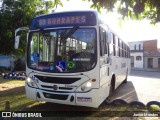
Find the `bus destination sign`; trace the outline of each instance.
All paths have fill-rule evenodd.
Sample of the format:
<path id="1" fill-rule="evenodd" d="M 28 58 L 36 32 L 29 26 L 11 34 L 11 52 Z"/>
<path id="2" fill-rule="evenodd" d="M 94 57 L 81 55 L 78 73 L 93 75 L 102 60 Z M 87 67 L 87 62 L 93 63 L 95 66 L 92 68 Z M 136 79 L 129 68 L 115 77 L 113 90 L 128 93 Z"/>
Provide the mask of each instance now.
<path id="1" fill-rule="evenodd" d="M 58 13 L 46 15 L 41 16 L 34 18 L 30 26 L 30 29 L 40 29 L 56 27 L 60 27 L 75 26 L 75 25 L 78 26 L 92 26 L 96 25 L 97 22 L 96 17 L 94 12 L 68 12 L 64 13 Z"/>
<path id="2" fill-rule="evenodd" d="M 44 19 L 46 18 L 39 19 L 39 26 L 47 26 L 54 25 L 69 24 L 83 24 L 84 23 L 85 25 L 86 21 L 86 16 L 67 16 L 65 17 L 52 18 L 48 18 Z"/>

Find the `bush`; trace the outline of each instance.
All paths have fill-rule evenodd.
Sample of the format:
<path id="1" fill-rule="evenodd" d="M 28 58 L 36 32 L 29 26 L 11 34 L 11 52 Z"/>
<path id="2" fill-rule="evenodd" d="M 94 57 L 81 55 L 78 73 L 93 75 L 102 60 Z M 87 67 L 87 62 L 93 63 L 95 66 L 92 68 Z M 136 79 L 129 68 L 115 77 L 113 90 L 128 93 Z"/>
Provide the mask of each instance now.
<path id="1" fill-rule="evenodd" d="M 7 69 L 7 67 L 1 66 L 0 67 L 0 72 L 5 72 Z"/>
<path id="2" fill-rule="evenodd" d="M 25 71 L 26 67 L 26 63 L 22 60 L 19 58 L 15 61 L 15 65 L 14 70 L 19 71 Z"/>

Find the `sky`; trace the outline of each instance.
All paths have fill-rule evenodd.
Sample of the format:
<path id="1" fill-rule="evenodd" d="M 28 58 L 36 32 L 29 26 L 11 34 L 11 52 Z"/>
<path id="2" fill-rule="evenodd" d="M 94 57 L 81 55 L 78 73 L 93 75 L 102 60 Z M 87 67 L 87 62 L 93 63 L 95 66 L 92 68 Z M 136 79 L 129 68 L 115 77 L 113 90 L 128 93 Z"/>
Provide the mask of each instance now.
<path id="1" fill-rule="evenodd" d="M 106 14 L 105 10 L 102 10 L 102 14 L 100 15 L 105 22 L 120 36 L 120 38 L 127 42 L 142 41 L 146 40 L 150 40 L 157 39 L 158 41 L 158 46 L 160 49 L 160 23 L 158 23 L 155 25 L 151 25 L 149 20 L 136 21 L 130 20 L 122 21 L 121 27 L 119 24 L 120 22 L 119 18 L 120 16 L 118 13 L 114 12 L 115 13 L 110 13 Z M 68 0 L 70 1 L 65 0 L 61 0 L 63 4 L 63 7 L 59 6 L 57 7 L 56 12 L 64 11 L 79 10 L 87 10 L 91 9 L 90 6 L 92 3 L 81 1 L 83 0 Z"/>

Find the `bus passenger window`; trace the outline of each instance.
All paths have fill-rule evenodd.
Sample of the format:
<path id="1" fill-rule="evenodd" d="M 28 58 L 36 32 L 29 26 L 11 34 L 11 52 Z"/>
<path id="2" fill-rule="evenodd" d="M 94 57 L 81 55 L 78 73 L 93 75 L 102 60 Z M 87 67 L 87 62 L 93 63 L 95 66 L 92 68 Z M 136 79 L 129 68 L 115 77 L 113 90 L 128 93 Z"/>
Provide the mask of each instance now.
<path id="1" fill-rule="evenodd" d="M 107 54 L 107 50 L 106 39 L 106 31 L 102 28 L 100 26 L 100 56 L 104 56 L 104 54 Z"/>
<path id="2" fill-rule="evenodd" d="M 120 48 L 116 47 L 116 55 L 119 56 L 119 49 Z"/>
<path id="3" fill-rule="evenodd" d="M 108 55 L 113 55 L 113 44 L 110 44 L 110 54 Z"/>
<path id="4" fill-rule="evenodd" d="M 119 47 L 119 58 L 121 55 L 121 49 Z"/>
<path id="5" fill-rule="evenodd" d="M 113 43 L 115 46 L 116 42 L 116 37 L 117 36 L 113 35 Z"/>
<path id="6" fill-rule="evenodd" d="M 107 41 L 106 32 L 103 32 L 104 44 L 104 54 L 108 54 L 108 45 Z"/>
<path id="7" fill-rule="evenodd" d="M 113 45 L 113 55 L 116 56 L 116 47 L 117 46 Z"/>
<path id="8" fill-rule="evenodd" d="M 124 57 L 124 50 L 122 48 L 122 57 Z"/>
<path id="9" fill-rule="evenodd" d="M 120 47 L 120 39 L 118 39 L 118 47 Z"/>
<path id="10" fill-rule="evenodd" d="M 121 57 L 123 57 L 123 49 L 121 49 Z"/>

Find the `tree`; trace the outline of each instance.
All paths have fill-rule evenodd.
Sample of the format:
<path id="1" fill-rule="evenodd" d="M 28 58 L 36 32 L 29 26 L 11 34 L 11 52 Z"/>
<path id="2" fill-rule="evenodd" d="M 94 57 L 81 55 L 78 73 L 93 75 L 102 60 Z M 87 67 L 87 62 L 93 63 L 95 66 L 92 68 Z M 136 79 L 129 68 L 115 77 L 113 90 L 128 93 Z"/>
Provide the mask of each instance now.
<path id="1" fill-rule="evenodd" d="M 43 14 L 48 13 L 50 9 L 50 11 L 54 11 L 54 8 L 58 5 L 62 5 L 62 0 L 47 0 L 49 1 L 43 0 L 3 0 L 2 5 L 0 9 L 0 29 L 1 27 L 0 34 L 0 54 L 12 54 L 10 53 L 14 51 L 13 45 L 14 47 L 14 33 L 15 29 L 16 29 L 23 26 L 29 26 L 30 23 L 33 17 Z M 140 20 L 145 18 L 150 19 L 152 23 L 156 23 L 160 21 L 160 1 L 158 0 L 82 0 L 85 1 L 92 1 L 93 3 L 91 7 L 96 9 L 100 12 L 101 8 L 105 8 L 107 12 L 112 11 L 115 9 L 121 14 L 123 18 L 128 17 L 132 18 L 133 19 L 138 19 Z M 25 52 L 25 40 L 22 40 L 21 39 L 20 48 L 17 53 L 20 54 L 24 54 Z M 26 36 L 22 36 L 22 39 L 26 39 Z"/>
<path id="2" fill-rule="evenodd" d="M 100 11 L 102 8 L 107 9 L 107 13 L 109 11 L 113 11 L 115 9 L 121 14 L 123 18 L 128 17 L 132 19 L 136 19 L 140 20 L 146 18 L 152 21 L 150 22 L 152 23 L 156 23 L 160 21 L 160 0 L 82 0 L 85 1 L 92 1 L 93 3 L 91 7 L 97 9 L 100 13 Z"/>
<path id="3" fill-rule="evenodd" d="M 10 54 L 14 52 L 15 55 L 14 48 L 14 44 L 15 38 L 14 34 L 15 30 L 16 29 L 20 27 L 28 27 L 31 21 L 35 16 L 47 13 L 50 11 L 54 11 L 54 9 L 58 4 L 62 5 L 63 4 L 59 1 L 61 0 L 50 0 L 46 1 L 42 0 L 3 0 L 2 5 L 0 11 L 0 29 L 1 27 L 0 34 L 0 54 Z M 20 41 L 20 48 L 16 52 L 18 55 L 26 53 L 25 52 L 25 46 L 26 38 L 25 34 L 24 34 L 21 39 L 24 39 Z"/>

